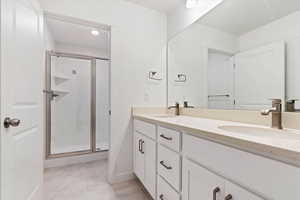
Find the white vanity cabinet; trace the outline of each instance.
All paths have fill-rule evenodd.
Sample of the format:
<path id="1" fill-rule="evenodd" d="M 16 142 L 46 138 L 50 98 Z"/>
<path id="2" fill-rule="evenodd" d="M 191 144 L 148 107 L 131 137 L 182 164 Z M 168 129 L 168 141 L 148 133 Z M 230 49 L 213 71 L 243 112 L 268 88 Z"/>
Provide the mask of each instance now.
<path id="1" fill-rule="evenodd" d="M 300 199 L 300 168 L 296 166 L 291 165 L 262 156 L 257 154 L 244 151 L 232 146 L 219 143 L 223 141 L 214 141 L 200 137 L 201 131 L 192 134 L 181 130 L 172 129 L 168 123 L 167 128 L 163 125 L 140 121 L 142 120 L 134 120 L 134 172 L 154 199 L 159 200 L 289 200 Z"/>
<path id="2" fill-rule="evenodd" d="M 155 198 L 156 194 L 156 141 L 152 138 L 156 138 L 155 127 L 155 126 L 150 124 L 146 124 L 145 129 L 141 129 L 135 130 L 134 135 L 134 172 L 139 179 L 144 185 L 145 187 L 153 198 Z M 140 121 L 136 122 L 140 125 L 141 125 Z M 149 127 L 154 127 L 154 129 L 149 129 Z M 138 126 L 139 129 L 142 126 Z M 152 133 L 151 130 L 155 130 Z M 144 133 L 147 132 L 146 134 Z"/>
<path id="3" fill-rule="evenodd" d="M 137 177 L 142 181 L 144 180 L 145 168 L 145 156 L 143 152 L 141 147 L 142 147 L 143 138 L 145 138 L 142 135 L 136 132 L 134 134 L 134 171 Z"/>
<path id="4" fill-rule="evenodd" d="M 183 163 L 182 182 L 183 200 L 197 200 L 201 199 L 210 200 L 224 200 L 224 191 L 225 185 L 224 180 L 220 177 L 214 174 L 203 168 L 199 165 L 186 159 L 184 159 Z"/>
<path id="5" fill-rule="evenodd" d="M 263 198 L 259 197 L 256 195 L 234 184 L 228 181 L 225 181 L 225 195 L 224 199 L 227 200 L 227 199 L 238 200 L 264 200 Z"/>
<path id="6" fill-rule="evenodd" d="M 202 167 L 198 164 L 189 160 L 185 159 L 183 162 L 182 182 L 183 186 L 182 190 L 183 196 L 182 200 L 197 200 L 201 199 L 210 200 L 263 200 L 263 199 L 234 184 Z"/>

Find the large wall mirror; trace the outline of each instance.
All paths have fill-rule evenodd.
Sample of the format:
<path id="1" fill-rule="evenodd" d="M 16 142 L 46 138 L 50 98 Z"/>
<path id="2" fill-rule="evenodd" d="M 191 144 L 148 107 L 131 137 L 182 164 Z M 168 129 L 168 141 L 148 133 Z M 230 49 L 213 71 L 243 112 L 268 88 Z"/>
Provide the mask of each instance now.
<path id="1" fill-rule="evenodd" d="M 281 99 L 284 107 L 292 111 L 300 108 L 300 104 L 296 102 L 300 97 L 300 0 L 225 0 L 221 4 L 199 20 L 171 39 L 168 44 L 168 102 L 169 106 L 178 102 L 182 105 L 187 101 L 190 106 L 213 109 L 229 109 L 258 110 L 271 107 L 271 99 Z"/>

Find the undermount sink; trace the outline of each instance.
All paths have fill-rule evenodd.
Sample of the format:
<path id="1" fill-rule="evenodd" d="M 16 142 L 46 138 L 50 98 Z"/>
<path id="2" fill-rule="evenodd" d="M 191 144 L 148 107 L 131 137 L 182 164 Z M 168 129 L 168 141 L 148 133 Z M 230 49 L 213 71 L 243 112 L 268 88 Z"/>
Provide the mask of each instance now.
<path id="1" fill-rule="evenodd" d="M 275 129 L 269 128 L 251 127 L 245 126 L 219 126 L 218 128 L 222 130 L 228 131 L 249 136 L 252 136 L 264 138 L 269 138 L 287 140 L 291 140 L 295 141 L 296 140 L 300 140 L 300 134 L 296 133 L 295 133 L 291 130 L 284 129 L 284 130 Z"/>

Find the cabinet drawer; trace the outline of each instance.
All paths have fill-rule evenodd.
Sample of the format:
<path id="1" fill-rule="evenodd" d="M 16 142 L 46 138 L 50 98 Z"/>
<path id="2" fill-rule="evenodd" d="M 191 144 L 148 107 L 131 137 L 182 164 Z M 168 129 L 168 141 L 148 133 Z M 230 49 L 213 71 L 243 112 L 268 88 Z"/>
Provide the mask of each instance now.
<path id="1" fill-rule="evenodd" d="M 162 127 L 158 127 L 158 139 L 159 143 L 164 145 L 178 152 L 180 151 L 180 132 L 173 130 Z"/>
<path id="2" fill-rule="evenodd" d="M 157 200 L 180 200 L 180 196 L 165 180 L 159 176 L 158 175 L 157 192 Z"/>
<path id="3" fill-rule="evenodd" d="M 226 178 L 233 181 L 237 184 L 256 194 L 258 194 L 265 199 L 287 200 L 288 199 L 300 199 L 299 181 L 300 179 L 300 168 L 260 156 L 223 145 L 189 135 L 185 134 L 183 136 L 183 153 L 187 158 L 197 162 L 214 172 L 216 172 Z"/>
<path id="4" fill-rule="evenodd" d="M 134 130 L 147 136 L 155 140 L 156 138 L 156 129 L 154 124 L 149 123 L 139 120 L 134 120 Z"/>
<path id="5" fill-rule="evenodd" d="M 180 156 L 174 152 L 160 145 L 158 147 L 158 158 L 157 163 L 158 167 L 158 173 L 178 191 L 179 191 L 180 187 L 180 168 L 181 170 L 180 161 Z"/>

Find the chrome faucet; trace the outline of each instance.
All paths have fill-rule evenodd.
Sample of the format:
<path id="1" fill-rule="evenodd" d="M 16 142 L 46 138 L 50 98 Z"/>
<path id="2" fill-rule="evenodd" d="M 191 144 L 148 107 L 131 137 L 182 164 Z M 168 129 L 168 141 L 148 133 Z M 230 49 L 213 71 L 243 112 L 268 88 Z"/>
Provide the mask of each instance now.
<path id="1" fill-rule="evenodd" d="M 178 102 L 177 103 L 176 101 L 175 106 L 171 106 L 167 108 L 170 109 L 175 108 L 176 110 L 175 111 L 175 115 L 178 116 L 180 115 L 180 106 Z"/>
<path id="2" fill-rule="evenodd" d="M 281 129 L 283 129 L 282 122 L 282 103 L 281 99 L 272 99 L 272 108 L 270 109 L 262 110 L 261 113 L 263 115 L 270 115 L 268 114 L 272 113 L 272 128 Z"/>

